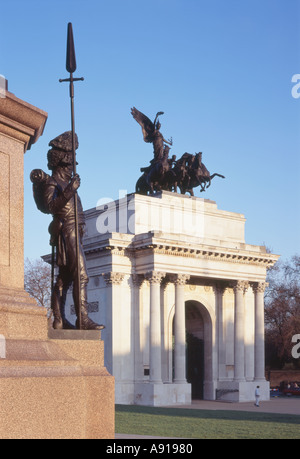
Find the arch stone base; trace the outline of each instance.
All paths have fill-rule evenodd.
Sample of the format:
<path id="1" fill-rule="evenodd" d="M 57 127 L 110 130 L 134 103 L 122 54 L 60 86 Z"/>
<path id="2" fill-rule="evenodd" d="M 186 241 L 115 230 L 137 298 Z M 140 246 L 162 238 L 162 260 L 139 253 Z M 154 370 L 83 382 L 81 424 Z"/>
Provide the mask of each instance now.
<path id="1" fill-rule="evenodd" d="M 181 384 L 164 384 L 142 383 L 136 383 L 135 386 L 135 391 L 134 404 L 140 405 L 153 406 L 187 405 L 191 404 L 191 385 L 187 383 Z"/>

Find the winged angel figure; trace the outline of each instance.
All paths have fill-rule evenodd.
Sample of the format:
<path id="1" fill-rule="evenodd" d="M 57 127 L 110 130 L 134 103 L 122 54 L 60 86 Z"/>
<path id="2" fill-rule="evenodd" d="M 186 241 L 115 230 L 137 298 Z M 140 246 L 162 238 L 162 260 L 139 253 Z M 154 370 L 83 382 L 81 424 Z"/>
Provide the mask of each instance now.
<path id="1" fill-rule="evenodd" d="M 156 115 L 154 122 L 153 122 L 145 115 L 134 107 L 131 109 L 131 113 L 134 119 L 139 123 L 142 128 L 143 136 L 145 142 L 149 143 L 153 143 L 154 155 L 154 161 L 159 161 L 163 159 L 164 155 L 165 143 L 172 146 L 172 138 L 169 140 L 164 139 L 163 135 L 161 134 L 160 129 L 161 125 L 158 119 L 159 116 L 164 114 L 164 112 L 158 112 Z"/>
<path id="2" fill-rule="evenodd" d="M 209 187 L 212 179 L 216 176 L 224 178 L 224 176 L 216 173 L 211 175 L 210 173 L 202 162 L 202 153 L 198 153 L 194 155 L 185 152 L 180 159 L 176 161 L 176 156 L 168 157 L 170 148 L 168 145 L 172 145 L 172 138 L 166 141 L 160 131 L 161 125 L 158 118 L 164 112 L 158 112 L 153 122 L 146 116 L 134 107 L 131 110 L 133 118 L 141 125 L 143 134 L 144 141 L 148 143 L 153 143 L 154 157 L 150 162 L 150 166 L 141 168 L 142 175 L 138 180 L 136 184 L 136 192 L 142 194 L 152 194 L 158 191 L 164 190 L 177 192 L 178 186 L 182 195 L 189 191 L 191 196 L 194 196 L 193 188 L 200 185 L 202 191 Z"/>

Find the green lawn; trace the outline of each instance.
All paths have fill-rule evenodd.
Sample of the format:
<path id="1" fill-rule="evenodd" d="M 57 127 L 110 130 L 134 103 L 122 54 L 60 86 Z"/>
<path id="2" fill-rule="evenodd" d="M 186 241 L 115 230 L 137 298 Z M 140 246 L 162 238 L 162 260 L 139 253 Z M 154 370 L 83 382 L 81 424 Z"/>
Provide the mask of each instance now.
<path id="1" fill-rule="evenodd" d="M 214 439 L 300 439 L 300 416 L 293 415 L 233 411 L 215 410 L 180 409 L 174 408 L 159 408 L 136 406 L 116 405 L 116 433 L 161 436 L 183 438 Z"/>

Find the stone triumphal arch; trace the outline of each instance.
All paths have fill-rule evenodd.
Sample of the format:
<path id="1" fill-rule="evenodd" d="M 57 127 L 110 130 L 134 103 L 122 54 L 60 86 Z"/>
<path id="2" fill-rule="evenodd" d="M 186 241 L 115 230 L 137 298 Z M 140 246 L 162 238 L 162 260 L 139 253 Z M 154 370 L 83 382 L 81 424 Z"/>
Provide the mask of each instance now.
<path id="1" fill-rule="evenodd" d="M 246 244 L 244 235 L 245 217 L 241 214 L 219 210 L 213 201 L 166 192 L 161 192 L 152 197 L 133 194 L 86 211 L 87 232 L 84 243 L 89 275 L 89 304 L 91 317 L 106 327 L 102 334 L 105 344 L 105 365 L 115 378 L 117 403 L 155 405 L 190 404 L 192 397 L 216 400 L 244 401 L 253 400 L 254 388 L 259 383 L 263 399 L 269 399 L 269 386 L 265 379 L 264 364 L 264 294 L 267 268 L 273 266 L 279 256 L 267 252 L 265 247 Z M 68 318 L 75 321 L 70 298 Z"/>

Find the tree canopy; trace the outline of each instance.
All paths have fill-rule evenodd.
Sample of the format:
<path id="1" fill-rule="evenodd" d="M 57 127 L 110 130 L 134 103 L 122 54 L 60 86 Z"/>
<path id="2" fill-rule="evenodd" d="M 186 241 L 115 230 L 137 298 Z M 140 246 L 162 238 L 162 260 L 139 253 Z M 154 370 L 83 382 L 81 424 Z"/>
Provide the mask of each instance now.
<path id="1" fill-rule="evenodd" d="M 46 307 L 50 314 L 51 302 L 51 269 L 50 265 L 46 263 L 41 259 L 34 260 L 32 261 L 27 258 L 25 261 L 24 270 L 24 287 L 27 292 L 34 298 L 35 298 L 38 304 L 43 307 Z"/>
<path id="2" fill-rule="evenodd" d="M 300 333 L 300 255 L 294 255 L 289 261 L 283 262 L 279 261 L 274 267 L 270 269 L 268 276 L 269 287 L 267 289 L 265 299 L 266 348 L 266 365 L 272 368 L 281 368 L 287 363 L 292 363 L 295 367 L 300 368 L 300 358 L 296 359 L 292 357 L 291 351 L 293 346 L 292 339 L 293 336 Z"/>

